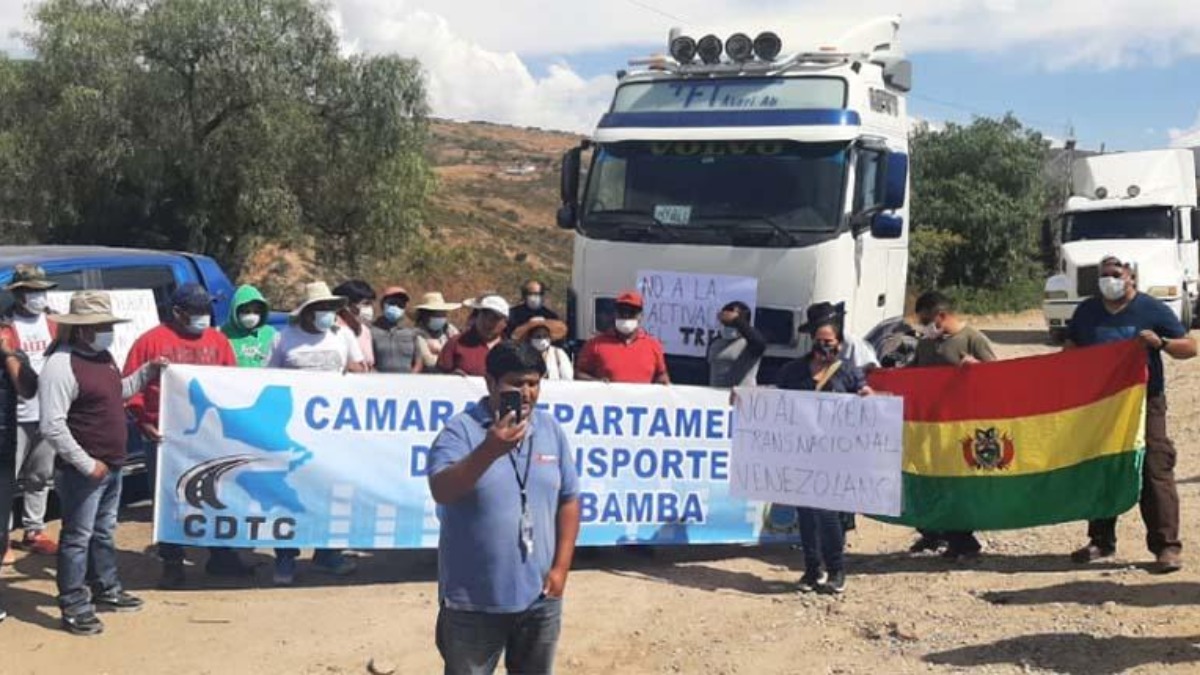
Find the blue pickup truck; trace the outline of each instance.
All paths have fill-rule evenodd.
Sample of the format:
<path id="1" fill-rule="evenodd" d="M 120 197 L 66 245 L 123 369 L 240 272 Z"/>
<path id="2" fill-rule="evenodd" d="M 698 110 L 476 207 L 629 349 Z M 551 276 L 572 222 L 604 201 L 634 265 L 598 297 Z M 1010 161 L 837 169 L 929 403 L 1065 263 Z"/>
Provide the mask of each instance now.
<path id="1" fill-rule="evenodd" d="M 168 320 L 171 315 L 171 296 L 178 287 L 189 282 L 197 282 L 206 287 L 215 300 L 214 315 L 218 323 L 227 315 L 236 288 L 215 260 L 201 255 L 163 251 L 113 248 L 94 246 L 0 246 L 0 286 L 8 284 L 16 264 L 37 264 L 45 270 L 49 279 L 57 283 L 59 290 L 68 291 L 90 289 L 110 290 L 119 289 L 150 289 L 154 294 L 160 320 Z M 144 469 L 145 450 L 142 438 L 131 422 L 130 431 L 130 458 L 125 472 L 134 473 Z M 271 323 L 286 321 L 286 314 L 272 313 Z"/>

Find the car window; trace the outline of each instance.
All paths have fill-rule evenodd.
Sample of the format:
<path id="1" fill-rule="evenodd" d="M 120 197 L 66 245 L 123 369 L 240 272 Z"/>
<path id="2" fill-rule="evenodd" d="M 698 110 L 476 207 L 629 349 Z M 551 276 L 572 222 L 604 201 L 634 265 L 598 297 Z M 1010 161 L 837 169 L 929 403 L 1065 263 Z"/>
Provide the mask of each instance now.
<path id="1" fill-rule="evenodd" d="M 171 297 L 178 286 L 172 269 L 168 266 L 148 266 L 113 267 L 100 270 L 102 288 L 106 290 L 148 289 L 153 292 L 161 321 L 169 321 L 171 317 Z"/>
<path id="2" fill-rule="evenodd" d="M 63 291 L 75 291 L 85 289 L 84 278 L 84 272 L 81 270 L 67 272 L 47 272 L 47 276 L 48 280 L 57 284 L 56 290 Z"/>

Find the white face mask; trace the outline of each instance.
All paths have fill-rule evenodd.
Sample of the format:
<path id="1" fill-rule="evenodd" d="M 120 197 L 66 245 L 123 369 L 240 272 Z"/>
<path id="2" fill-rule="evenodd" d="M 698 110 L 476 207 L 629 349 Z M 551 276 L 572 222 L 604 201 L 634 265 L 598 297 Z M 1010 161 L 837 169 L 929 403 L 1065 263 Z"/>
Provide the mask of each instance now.
<path id="1" fill-rule="evenodd" d="M 533 294 L 526 297 L 526 306 L 531 310 L 537 310 L 541 308 L 544 300 L 540 294 Z"/>
<path id="2" fill-rule="evenodd" d="M 738 338 L 740 334 L 737 328 L 732 326 L 722 326 L 721 333 L 722 338 L 729 340 L 734 340 Z"/>
<path id="3" fill-rule="evenodd" d="M 109 350 L 114 343 L 115 335 L 111 330 L 106 332 L 98 332 L 95 336 L 89 343 L 89 348 L 96 353 L 101 353 Z"/>
<path id="4" fill-rule="evenodd" d="M 636 319 L 617 319 L 614 325 L 617 332 L 627 336 L 633 334 L 638 328 L 639 321 Z"/>
<path id="5" fill-rule="evenodd" d="M 1101 277 L 1098 282 L 1101 295 L 1107 300 L 1114 301 L 1122 299 L 1126 293 L 1126 284 L 1125 279 L 1109 277 Z"/>
<path id="6" fill-rule="evenodd" d="M 188 329 L 191 333 L 198 334 L 211 327 L 211 317 L 207 315 L 190 317 L 188 324 Z"/>
<path id="7" fill-rule="evenodd" d="M 547 338 L 536 338 L 529 341 L 531 346 L 540 352 L 545 352 L 551 347 L 551 341 Z"/>
<path id="8" fill-rule="evenodd" d="M 923 338 L 932 340 L 940 338 L 944 332 L 935 323 L 931 322 L 927 324 L 923 324 L 920 328 L 920 333 Z"/>
<path id="9" fill-rule="evenodd" d="M 336 313 L 332 311 L 315 311 L 313 320 L 314 326 L 318 331 L 327 332 L 334 326 L 336 319 Z"/>
<path id="10" fill-rule="evenodd" d="M 45 312 L 48 307 L 48 298 L 45 292 L 38 291 L 25 294 L 24 307 L 32 313 L 37 314 Z"/>
<path id="11" fill-rule="evenodd" d="M 374 320 L 374 307 L 370 305 L 365 305 L 360 307 L 358 317 L 361 323 L 369 323 Z"/>
<path id="12" fill-rule="evenodd" d="M 248 330 L 253 330 L 259 326 L 261 322 L 261 318 L 260 314 L 256 312 L 239 314 L 238 319 L 241 325 Z"/>
<path id="13" fill-rule="evenodd" d="M 447 319 L 443 317 L 435 317 L 429 319 L 427 323 L 429 330 L 435 333 L 441 333 L 446 327 L 447 323 Z"/>

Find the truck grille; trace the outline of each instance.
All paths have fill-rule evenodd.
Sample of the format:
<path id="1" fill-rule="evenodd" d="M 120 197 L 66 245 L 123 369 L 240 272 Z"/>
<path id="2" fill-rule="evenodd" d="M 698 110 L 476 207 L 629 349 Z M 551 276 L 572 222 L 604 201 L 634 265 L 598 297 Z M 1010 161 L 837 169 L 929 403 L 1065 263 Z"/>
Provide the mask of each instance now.
<path id="1" fill-rule="evenodd" d="M 1099 267 L 1096 265 L 1077 267 L 1076 286 L 1076 292 L 1079 297 L 1085 298 L 1094 296 L 1098 291 L 1098 287 Z"/>

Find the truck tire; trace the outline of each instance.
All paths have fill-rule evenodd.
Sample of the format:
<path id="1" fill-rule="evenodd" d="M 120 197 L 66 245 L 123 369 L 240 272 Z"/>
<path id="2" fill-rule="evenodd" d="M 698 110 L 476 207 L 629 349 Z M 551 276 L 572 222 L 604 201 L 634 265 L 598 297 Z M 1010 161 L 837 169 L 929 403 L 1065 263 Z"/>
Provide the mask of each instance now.
<path id="1" fill-rule="evenodd" d="M 1063 328 L 1051 328 L 1049 331 L 1049 339 L 1051 344 L 1056 346 L 1061 345 L 1067 340 L 1067 330 Z"/>

